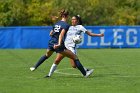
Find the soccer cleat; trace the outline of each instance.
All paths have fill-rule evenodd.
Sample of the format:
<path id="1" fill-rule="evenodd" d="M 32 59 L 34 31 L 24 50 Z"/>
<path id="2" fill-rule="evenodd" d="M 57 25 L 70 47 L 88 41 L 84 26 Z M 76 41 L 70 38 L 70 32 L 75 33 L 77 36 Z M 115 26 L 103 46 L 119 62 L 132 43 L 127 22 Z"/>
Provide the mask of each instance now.
<path id="1" fill-rule="evenodd" d="M 88 77 L 93 73 L 94 69 L 90 69 L 92 70 L 86 71 L 86 75 L 84 77 L 88 78 L 86 77 Z"/>
<path id="2" fill-rule="evenodd" d="M 34 67 L 30 67 L 30 70 L 33 71 L 37 68 Z"/>

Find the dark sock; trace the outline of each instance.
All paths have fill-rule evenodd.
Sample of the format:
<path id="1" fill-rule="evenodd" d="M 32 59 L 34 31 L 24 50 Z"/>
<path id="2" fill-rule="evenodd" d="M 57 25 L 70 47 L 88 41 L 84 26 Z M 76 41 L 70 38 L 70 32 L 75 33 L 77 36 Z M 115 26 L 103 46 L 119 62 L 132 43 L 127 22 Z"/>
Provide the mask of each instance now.
<path id="1" fill-rule="evenodd" d="M 45 55 L 41 57 L 34 67 L 36 68 L 42 64 L 48 57 Z"/>
<path id="2" fill-rule="evenodd" d="M 78 59 L 74 60 L 74 61 L 77 67 L 85 77 L 86 73 L 86 72 L 79 60 L 80 59 Z"/>

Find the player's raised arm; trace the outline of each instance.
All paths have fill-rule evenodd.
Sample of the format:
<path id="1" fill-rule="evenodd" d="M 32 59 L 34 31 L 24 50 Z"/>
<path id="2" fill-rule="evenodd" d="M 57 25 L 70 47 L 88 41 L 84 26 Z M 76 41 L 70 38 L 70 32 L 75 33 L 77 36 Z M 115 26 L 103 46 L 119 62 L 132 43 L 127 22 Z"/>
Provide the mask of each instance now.
<path id="1" fill-rule="evenodd" d="M 73 16 L 75 17 L 71 20 L 73 20 L 72 23 L 73 25 L 75 21 L 78 21 L 77 26 L 79 25 L 79 30 L 85 33 L 90 36 L 95 36 L 93 37 L 97 36 L 100 37 L 104 36 L 103 32 L 102 34 L 96 34 L 89 31 L 86 30 L 88 29 L 85 29 L 82 25 L 82 20 L 80 16 L 78 14 L 77 16 Z"/>
<path id="2" fill-rule="evenodd" d="M 90 36 L 92 36 L 103 37 L 105 35 L 103 33 L 99 34 L 96 34 L 89 31 L 86 31 L 85 33 Z"/>

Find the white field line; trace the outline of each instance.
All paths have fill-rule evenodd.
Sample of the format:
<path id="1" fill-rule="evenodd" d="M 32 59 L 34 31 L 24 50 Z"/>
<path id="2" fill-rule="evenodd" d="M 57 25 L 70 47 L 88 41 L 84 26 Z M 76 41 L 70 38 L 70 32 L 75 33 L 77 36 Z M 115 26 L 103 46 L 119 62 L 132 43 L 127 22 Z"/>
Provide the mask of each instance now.
<path id="1" fill-rule="evenodd" d="M 82 76 L 79 74 L 73 74 L 69 73 L 61 72 L 62 71 L 70 69 L 74 69 L 72 68 L 66 68 L 62 69 L 59 69 L 54 72 L 56 73 L 66 75 L 71 75 L 78 76 Z"/>
<path id="2" fill-rule="evenodd" d="M 68 75 L 79 76 L 83 76 L 79 73 L 80 74 L 75 74 L 63 72 L 61 72 L 69 69 L 74 69 L 72 68 L 65 68 L 63 69 L 59 69 L 54 72 L 58 74 Z M 136 77 L 140 77 L 140 76 L 128 75 L 121 75 L 119 76 L 108 76 L 111 77 L 120 77 L 125 78 L 130 77 L 135 78 Z"/>

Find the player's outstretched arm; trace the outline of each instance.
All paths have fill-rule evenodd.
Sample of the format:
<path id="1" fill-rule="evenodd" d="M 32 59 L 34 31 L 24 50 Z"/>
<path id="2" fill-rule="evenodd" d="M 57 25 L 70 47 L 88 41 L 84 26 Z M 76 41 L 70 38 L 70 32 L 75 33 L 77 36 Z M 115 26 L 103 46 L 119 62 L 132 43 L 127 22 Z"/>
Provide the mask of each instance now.
<path id="1" fill-rule="evenodd" d="M 92 36 L 103 37 L 105 35 L 103 33 L 99 34 L 96 34 L 89 31 L 86 31 L 86 34 L 90 36 Z"/>

